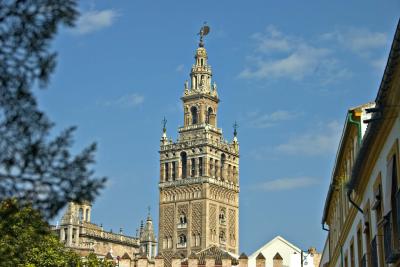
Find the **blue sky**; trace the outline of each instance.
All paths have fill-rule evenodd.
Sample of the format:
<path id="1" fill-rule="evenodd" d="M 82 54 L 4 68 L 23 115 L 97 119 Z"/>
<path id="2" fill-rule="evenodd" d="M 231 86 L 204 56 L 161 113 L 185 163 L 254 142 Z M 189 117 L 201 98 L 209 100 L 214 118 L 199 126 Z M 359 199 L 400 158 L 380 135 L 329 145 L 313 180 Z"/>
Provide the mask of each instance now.
<path id="1" fill-rule="evenodd" d="M 71 125 L 78 126 L 74 148 L 77 152 L 92 141 L 98 142 L 96 172 L 109 177 L 107 187 L 93 205 L 93 221 L 115 231 L 122 227 L 127 234 L 133 235 L 141 220 L 145 218 L 149 204 L 157 226 L 158 210 L 159 140 L 161 136 L 161 121 L 164 115 L 168 119 L 167 132 L 174 140 L 183 118 L 180 99 L 185 81 L 188 77 L 198 39 L 196 34 L 205 20 L 211 26 L 211 33 L 206 39 L 206 46 L 221 100 L 218 117 L 218 122 L 228 140 L 232 138 L 232 124 L 236 119 L 240 126 L 238 136 L 241 148 L 240 171 L 240 250 L 249 254 L 278 234 L 302 248 L 313 246 L 322 251 L 326 233 L 321 230 L 321 216 L 336 150 L 347 108 L 374 100 L 382 75 L 400 11 L 400 2 L 392 1 L 224 1 L 83 1 L 80 6 L 81 16 L 75 29 L 62 29 L 53 44 L 53 49 L 58 52 L 58 64 L 48 89 L 36 91 L 40 105 L 56 123 L 55 133 Z"/>

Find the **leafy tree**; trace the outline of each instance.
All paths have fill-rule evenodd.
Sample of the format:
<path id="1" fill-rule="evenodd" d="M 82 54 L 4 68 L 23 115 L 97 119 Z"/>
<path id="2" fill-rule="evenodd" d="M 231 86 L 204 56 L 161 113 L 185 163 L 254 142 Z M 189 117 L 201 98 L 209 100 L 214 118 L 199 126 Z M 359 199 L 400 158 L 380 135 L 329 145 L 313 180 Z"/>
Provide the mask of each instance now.
<path id="1" fill-rule="evenodd" d="M 45 219 L 52 218 L 69 201 L 93 200 L 103 186 L 106 179 L 94 177 L 94 172 L 90 167 L 94 162 L 94 153 L 97 145 L 92 144 L 76 155 L 71 154 L 70 149 L 73 142 L 72 135 L 75 127 L 68 128 L 55 138 L 51 138 L 50 134 L 53 124 L 39 108 L 31 89 L 37 84 L 43 87 L 48 83 L 49 77 L 55 66 L 56 53 L 51 51 L 49 46 L 60 25 L 72 26 L 78 14 L 75 0 L 0 0 L 0 201 L 10 198 L 15 198 L 21 204 L 30 204 L 34 208 L 41 211 Z"/>
<path id="2" fill-rule="evenodd" d="M 66 248 L 61 244 L 56 236 L 51 232 L 48 224 L 43 219 L 41 214 L 30 206 L 26 205 L 24 207 L 20 207 L 15 199 L 9 199 L 0 203 L 0 266 L 36 266 L 40 267 L 75 266 L 83 266 L 79 256 Z"/>
<path id="3" fill-rule="evenodd" d="M 94 253 L 90 253 L 89 255 L 85 257 L 84 264 L 85 267 L 96 267 L 100 266 L 101 262 Z"/>
<path id="4" fill-rule="evenodd" d="M 90 253 L 88 256 L 87 255 L 83 261 L 83 266 L 86 267 L 111 267 L 116 266 L 114 262 L 112 261 L 97 258 L 97 257 L 94 253 Z"/>

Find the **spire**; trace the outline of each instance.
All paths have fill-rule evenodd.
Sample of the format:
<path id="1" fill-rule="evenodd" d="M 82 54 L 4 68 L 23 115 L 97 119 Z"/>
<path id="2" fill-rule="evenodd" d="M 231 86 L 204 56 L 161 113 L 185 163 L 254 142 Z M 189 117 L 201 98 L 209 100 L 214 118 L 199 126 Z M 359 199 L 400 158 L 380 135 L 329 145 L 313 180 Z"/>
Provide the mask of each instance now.
<path id="1" fill-rule="evenodd" d="M 207 52 L 204 46 L 204 38 L 210 31 L 210 27 L 205 24 L 200 30 L 198 34 L 200 37 L 199 46 L 196 51 L 195 56 L 195 63 L 192 67 L 190 75 L 191 79 L 191 83 L 189 88 L 189 82 L 186 81 L 184 85 L 184 95 L 190 95 L 202 93 L 210 94 L 216 97 L 216 84 L 211 82 L 212 73 L 211 68 L 207 61 L 208 59 Z"/>
<path id="2" fill-rule="evenodd" d="M 233 143 L 237 144 L 238 143 L 237 136 L 237 130 L 239 126 L 236 121 L 235 121 L 233 125 L 233 129 L 234 129 L 233 133 L 234 137 L 233 139 Z"/>
<path id="3" fill-rule="evenodd" d="M 161 145 L 163 145 L 167 143 L 168 142 L 167 135 L 166 130 L 167 132 L 166 127 L 167 121 L 165 117 L 165 115 L 162 121 L 162 128 L 163 126 L 162 131 L 163 131 L 162 136 L 160 142 L 161 140 Z"/>
<path id="4" fill-rule="evenodd" d="M 150 212 L 151 210 L 151 206 L 148 206 L 148 210 L 147 221 L 152 221 Z"/>
<path id="5" fill-rule="evenodd" d="M 141 222 L 139 232 L 139 237 L 141 238 L 143 234 L 144 225 L 143 224 L 143 220 L 141 220 Z"/>
<path id="6" fill-rule="evenodd" d="M 234 137 L 237 137 L 237 130 L 239 126 L 236 121 L 235 121 L 233 125 L 234 133 L 233 131 Z"/>

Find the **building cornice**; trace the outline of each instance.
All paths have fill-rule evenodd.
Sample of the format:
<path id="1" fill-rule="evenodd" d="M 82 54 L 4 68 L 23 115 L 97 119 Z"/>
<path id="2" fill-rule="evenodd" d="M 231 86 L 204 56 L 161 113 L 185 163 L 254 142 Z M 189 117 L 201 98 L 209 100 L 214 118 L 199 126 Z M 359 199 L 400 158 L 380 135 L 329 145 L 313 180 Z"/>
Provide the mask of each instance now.
<path id="1" fill-rule="evenodd" d="M 239 191 L 239 185 L 236 185 L 231 182 L 219 180 L 213 178 L 207 177 L 194 177 L 192 178 L 187 178 L 173 181 L 163 182 L 159 183 L 159 188 L 162 189 L 166 188 L 183 186 L 195 184 L 200 184 L 207 183 L 217 185 L 222 187 L 233 191 L 238 193 Z"/>

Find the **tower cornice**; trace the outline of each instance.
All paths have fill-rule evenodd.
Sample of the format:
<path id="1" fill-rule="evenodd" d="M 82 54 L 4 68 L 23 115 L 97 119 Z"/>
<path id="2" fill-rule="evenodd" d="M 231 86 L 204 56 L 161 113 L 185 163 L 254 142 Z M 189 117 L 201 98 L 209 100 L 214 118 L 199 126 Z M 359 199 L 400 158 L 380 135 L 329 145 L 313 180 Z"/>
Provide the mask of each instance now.
<path id="1" fill-rule="evenodd" d="M 216 102 L 217 103 L 221 102 L 220 101 L 216 92 L 214 93 L 207 91 L 201 91 L 187 90 L 189 91 L 185 91 L 184 95 L 181 98 L 182 101 L 193 100 L 195 100 L 203 98 L 209 99 Z"/>
<path id="2" fill-rule="evenodd" d="M 214 178 L 203 176 L 205 177 L 197 177 L 178 180 L 173 181 L 161 182 L 159 184 L 159 188 L 161 189 L 181 186 L 195 184 L 200 184 L 207 183 L 217 185 L 224 188 L 234 191 L 235 193 L 239 193 L 239 186 L 231 182 L 219 180 Z"/>

